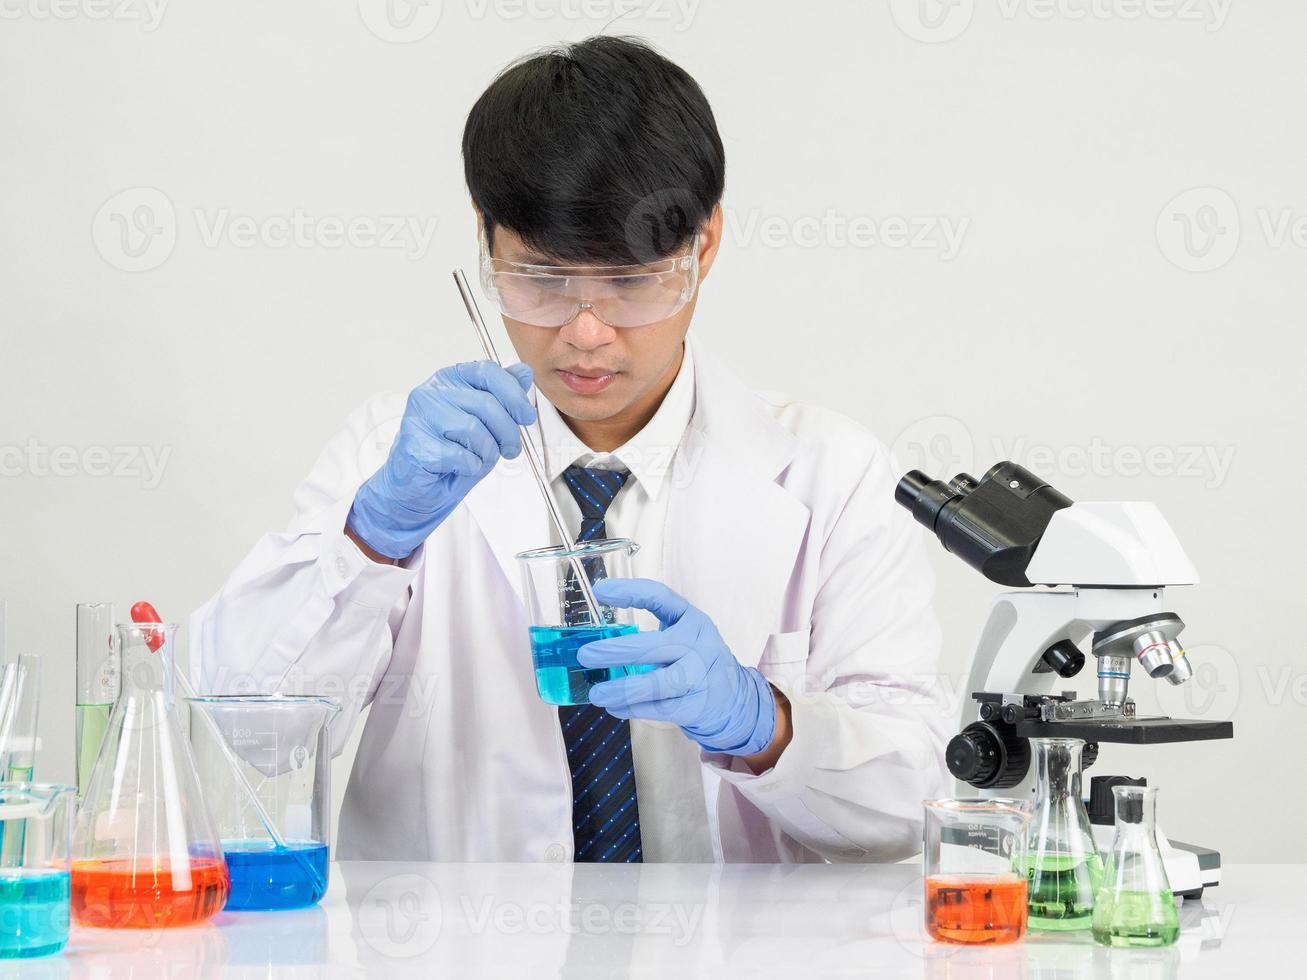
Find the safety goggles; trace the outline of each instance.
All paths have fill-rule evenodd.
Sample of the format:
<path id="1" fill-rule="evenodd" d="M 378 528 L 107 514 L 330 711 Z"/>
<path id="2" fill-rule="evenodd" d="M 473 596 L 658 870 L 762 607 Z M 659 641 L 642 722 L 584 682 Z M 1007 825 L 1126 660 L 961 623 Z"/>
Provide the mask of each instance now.
<path id="1" fill-rule="evenodd" d="M 483 234 L 481 238 L 480 272 L 482 289 L 505 317 L 539 327 L 562 327 L 586 310 L 611 327 L 638 327 L 664 320 L 681 310 L 694 294 L 699 278 L 698 238 L 695 234 L 688 253 L 645 265 L 568 267 L 524 264 L 491 257 Z"/>

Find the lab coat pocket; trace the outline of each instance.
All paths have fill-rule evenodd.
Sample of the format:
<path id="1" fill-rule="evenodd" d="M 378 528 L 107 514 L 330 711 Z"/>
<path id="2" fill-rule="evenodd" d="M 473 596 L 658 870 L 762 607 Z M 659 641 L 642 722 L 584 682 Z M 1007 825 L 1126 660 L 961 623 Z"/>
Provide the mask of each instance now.
<path id="1" fill-rule="evenodd" d="M 770 634 L 767 638 L 757 665 L 761 673 L 770 681 L 775 681 L 792 687 L 803 678 L 808 658 L 811 627 L 800 630 Z"/>

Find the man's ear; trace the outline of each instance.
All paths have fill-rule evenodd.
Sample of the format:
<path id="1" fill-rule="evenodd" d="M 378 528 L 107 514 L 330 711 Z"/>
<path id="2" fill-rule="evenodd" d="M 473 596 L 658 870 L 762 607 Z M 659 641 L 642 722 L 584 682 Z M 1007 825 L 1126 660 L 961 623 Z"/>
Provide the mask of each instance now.
<path id="1" fill-rule="evenodd" d="M 478 240 L 484 237 L 486 242 L 487 250 L 490 250 L 492 245 L 492 236 L 486 232 L 484 216 L 478 206 L 473 201 L 472 206 L 476 220 Z"/>
<path id="2" fill-rule="evenodd" d="M 714 208 L 709 218 L 700 229 L 699 236 L 699 257 L 700 281 L 706 277 L 712 266 L 721 243 L 724 227 L 724 215 L 722 206 L 719 202 Z"/>

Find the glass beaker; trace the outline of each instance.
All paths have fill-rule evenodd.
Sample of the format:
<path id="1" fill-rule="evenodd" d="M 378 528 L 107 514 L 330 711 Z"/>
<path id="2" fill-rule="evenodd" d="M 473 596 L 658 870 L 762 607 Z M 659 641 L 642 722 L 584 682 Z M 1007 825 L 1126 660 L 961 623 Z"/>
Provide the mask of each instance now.
<path id="1" fill-rule="evenodd" d="M 1101 944 L 1117 947 L 1156 947 L 1174 944 L 1180 932 L 1178 911 L 1156 838 L 1155 806 L 1157 789 L 1145 786 L 1120 785 L 1113 787 L 1116 831 L 1092 917 L 1093 937 Z"/>
<path id="2" fill-rule="evenodd" d="M 0 836 L 3 840 L 3 857 L 0 861 L 0 958 L 33 957 L 57 952 L 67 942 L 69 923 L 69 876 L 73 789 L 69 786 L 25 783 L 0 783 Z"/>
<path id="3" fill-rule="evenodd" d="M 937 941 L 966 944 L 999 944 L 1017 941 L 1025 934 L 1027 922 L 1027 881 L 1019 866 L 1031 813 L 1029 802 L 1005 798 L 924 800 L 923 864 L 925 923 L 927 933 Z"/>
<path id="4" fill-rule="evenodd" d="M 591 669 L 580 666 L 576 656 L 579 647 L 591 641 L 638 632 L 633 610 L 599 605 L 600 622 L 596 623 L 577 580 L 579 566 L 591 584 L 605 577 L 625 578 L 630 576 L 630 558 L 640 547 L 628 539 L 597 539 L 569 546 L 558 546 L 527 551 L 515 555 L 520 564 L 529 620 L 529 637 L 538 693 L 542 700 L 553 705 L 588 704 L 591 686 L 608 680 L 650 671 L 653 664 Z"/>
<path id="5" fill-rule="evenodd" d="M 119 660 L 114 640 L 114 606 L 109 603 L 84 603 L 76 605 L 76 690 L 75 749 L 78 794 L 85 793 L 102 742 L 112 708 L 120 693 Z"/>
<path id="6" fill-rule="evenodd" d="M 200 788 L 190 745 L 172 708 L 171 688 L 176 626 L 169 624 L 119 624 L 117 632 L 122 682 L 121 694 L 110 715 L 103 744 L 76 817 L 71 897 L 74 918 L 83 925 L 119 928 L 172 927 L 206 920 L 222 909 L 229 891 L 229 875 Z"/>
<path id="7" fill-rule="evenodd" d="M 1029 927 L 1033 930 L 1072 931 L 1090 928 L 1096 894 L 1102 882 L 1103 869 L 1081 793 L 1083 739 L 1073 738 L 1031 738 L 1036 774 L 1036 792 L 1023 867 L 1028 879 L 1029 905 Z"/>
<path id="8" fill-rule="evenodd" d="M 206 787 L 232 884 L 226 907 L 233 910 L 278 910 L 311 906 L 320 900 L 327 889 L 331 815 L 330 771 L 331 759 L 330 722 L 341 710 L 338 702 L 326 697 L 272 695 L 268 696 L 203 696 L 187 699 L 191 709 L 191 736 L 202 781 Z"/>

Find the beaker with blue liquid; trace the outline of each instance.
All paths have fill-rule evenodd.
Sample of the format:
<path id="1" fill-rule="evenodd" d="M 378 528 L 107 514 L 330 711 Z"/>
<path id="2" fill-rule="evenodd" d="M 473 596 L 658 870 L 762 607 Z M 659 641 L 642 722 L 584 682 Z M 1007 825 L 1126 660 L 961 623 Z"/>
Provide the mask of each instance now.
<path id="1" fill-rule="evenodd" d="M 319 902 L 327 890 L 330 834 L 330 723 L 340 710 L 339 702 L 327 697 L 282 695 L 232 696 L 189 697 L 191 738 L 196 760 L 232 883 L 225 910 L 279 910 L 309 907 Z"/>
<path id="2" fill-rule="evenodd" d="M 70 917 L 70 885 L 72 820 L 74 791 L 71 786 L 0 782 L 0 896 L 0 958 L 24 958 L 57 953 L 67 942 Z"/>
<path id="3" fill-rule="evenodd" d="M 585 668 L 578 663 L 577 651 L 588 642 L 638 632 L 633 610 L 596 604 L 599 617 L 597 622 L 578 579 L 582 573 L 590 584 L 607 577 L 630 578 L 630 560 L 640 547 L 628 538 L 594 539 L 573 545 L 536 549 L 518 554 L 529 618 L 529 638 L 538 694 L 544 702 L 555 705 L 588 705 L 590 690 L 594 685 L 620 677 L 653 671 L 653 665 L 638 665 L 607 668 Z"/>

